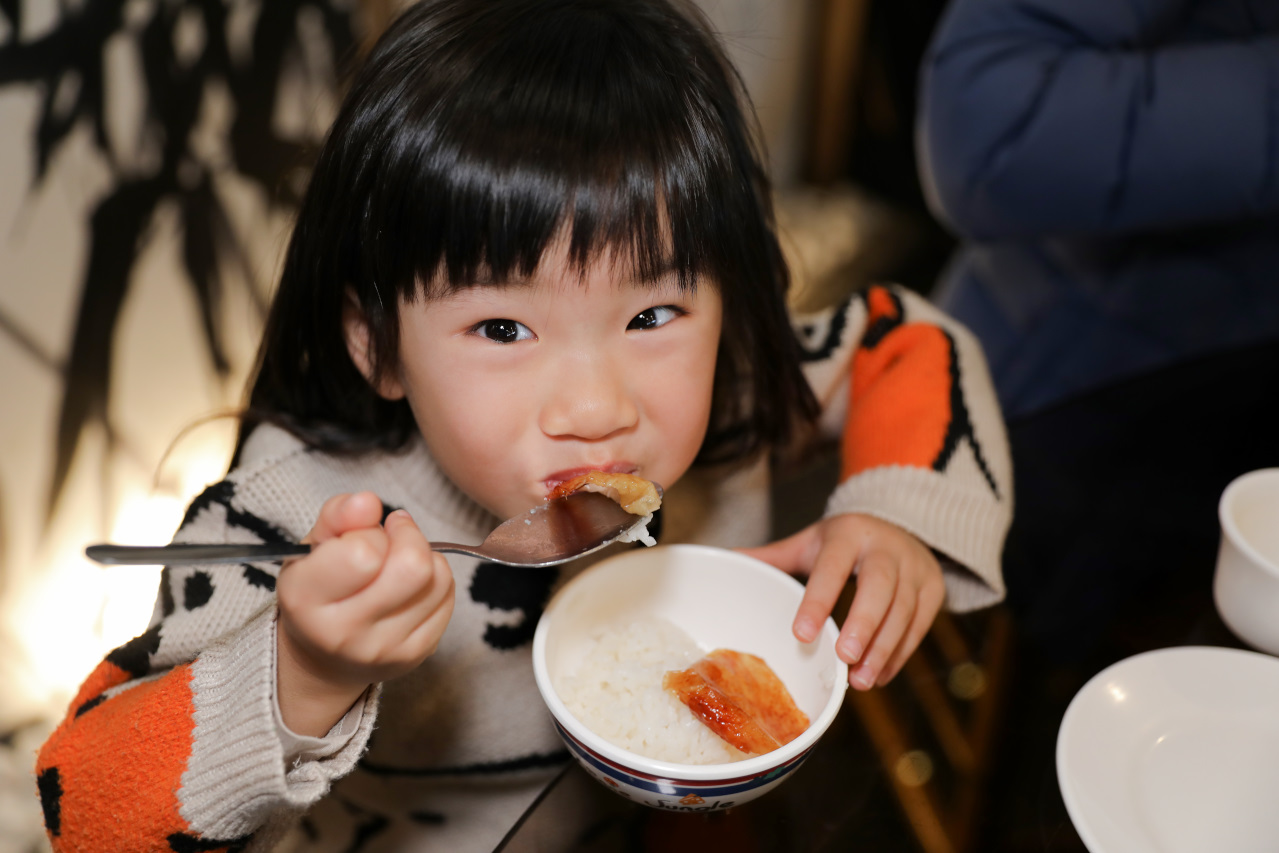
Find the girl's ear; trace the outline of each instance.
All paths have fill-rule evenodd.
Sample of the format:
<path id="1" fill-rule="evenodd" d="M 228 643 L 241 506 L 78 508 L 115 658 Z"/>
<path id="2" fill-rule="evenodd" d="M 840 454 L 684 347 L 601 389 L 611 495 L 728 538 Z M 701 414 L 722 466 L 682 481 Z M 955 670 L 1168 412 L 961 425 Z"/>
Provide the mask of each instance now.
<path id="1" fill-rule="evenodd" d="M 387 371 L 381 378 L 375 375 L 374 362 L 370 349 L 370 332 L 366 316 L 360 307 L 354 294 L 348 291 L 344 304 L 342 317 L 345 340 L 349 354 L 354 364 L 378 395 L 388 400 L 398 400 L 405 396 L 403 388 L 395 371 Z"/>

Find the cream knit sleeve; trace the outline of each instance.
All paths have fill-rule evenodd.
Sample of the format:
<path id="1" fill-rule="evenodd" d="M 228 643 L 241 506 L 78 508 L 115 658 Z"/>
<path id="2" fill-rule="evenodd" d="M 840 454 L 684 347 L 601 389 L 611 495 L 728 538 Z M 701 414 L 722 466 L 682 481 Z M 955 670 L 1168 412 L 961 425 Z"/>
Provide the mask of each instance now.
<path id="1" fill-rule="evenodd" d="M 839 485 L 829 499 L 825 514 L 862 513 L 885 519 L 910 532 L 941 555 L 946 574 L 948 608 L 963 612 L 999 602 L 1004 594 L 1000 555 L 1013 512 L 1012 467 L 1004 425 L 980 345 L 968 331 L 922 298 L 904 288 L 876 285 L 821 314 L 796 319 L 805 354 L 805 373 L 822 406 L 822 431 L 840 440 L 841 472 Z"/>
<path id="2" fill-rule="evenodd" d="M 275 611 L 273 606 L 263 609 L 232 639 L 214 644 L 193 662 L 191 680 L 193 729 L 191 755 L 178 792 L 179 811 L 193 832 L 202 838 L 234 838 L 248 835 L 277 818 L 288 818 L 305 810 L 327 793 L 332 782 L 351 771 L 363 752 L 375 717 L 377 690 L 368 691 L 354 717 L 359 721 L 354 732 L 331 754 L 316 758 L 299 757 L 288 765 L 275 720 Z"/>

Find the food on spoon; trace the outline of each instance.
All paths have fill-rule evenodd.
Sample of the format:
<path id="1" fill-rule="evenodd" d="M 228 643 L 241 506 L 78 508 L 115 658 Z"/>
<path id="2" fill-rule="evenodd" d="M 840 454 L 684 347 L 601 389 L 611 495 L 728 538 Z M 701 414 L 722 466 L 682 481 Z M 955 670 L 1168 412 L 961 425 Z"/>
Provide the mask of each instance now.
<path id="1" fill-rule="evenodd" d="M 587 491 L 601 493 L 616 501 L 626 511 L 639 516 L 650 515 L 661 506 L 661 497 L 654 483 L 632 474 L 606 472 L 593 470 L 560 483 L 551 490 L 548 499 L 563 497 L 578 491 Z"/>
<path id="2" fill-rule="evenodd" d="M 634 526 L 620 536 L 618 541 L 625 542 L 637 541 L 649 546 L 657 545 L 656 540 L 648 532 L 647 526 L 653 514 L 661 505 L 661 494 L 654 483 L 636 475 L 592 470 L 567 480 L 554 487 L 548 496 L 549 501 L 581 491 L 600 493 L 615 501 L 626 511 L 640 517 Z"/>
<path id="3" fill-rule="evenodd" d="M 685 704 L 695 716 L 725 741 L 744 753 L 763 754 L 789 742 L 809 727 L 809 718 L 797 706 L 781 680 L 762 658 L 747 653 L 717 648 L 685 670 L 667 672 L 663 679 L 663 686 Z"/>

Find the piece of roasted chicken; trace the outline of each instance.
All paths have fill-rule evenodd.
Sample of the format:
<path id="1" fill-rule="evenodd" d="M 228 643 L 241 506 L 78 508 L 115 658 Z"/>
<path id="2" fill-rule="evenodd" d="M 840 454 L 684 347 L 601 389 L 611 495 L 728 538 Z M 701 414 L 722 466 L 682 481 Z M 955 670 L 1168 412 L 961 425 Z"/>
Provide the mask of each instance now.
<path id="1" fill-rule="evenodd" d="M 636 475 L 621 473 L 612 473 L 595 470 L 574 477 L 559 484 L 547 495 L 550 500 L 581 491 L 587 491 L 601 493 L 613 499 L 627 511 L 639 516 L 650 515 L 660 507 L 662 498 L 659 488 L 652 482 Z"/>

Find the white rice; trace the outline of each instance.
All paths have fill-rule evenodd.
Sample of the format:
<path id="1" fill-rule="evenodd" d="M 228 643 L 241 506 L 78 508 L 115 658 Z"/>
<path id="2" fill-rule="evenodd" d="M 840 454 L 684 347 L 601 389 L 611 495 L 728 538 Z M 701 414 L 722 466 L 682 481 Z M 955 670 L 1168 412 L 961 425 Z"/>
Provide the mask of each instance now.
<path id="1" fill-rule="evenodd" d="M 648 533 L 647 525 L 653 518 L 653 513 L 648 513 L 639 519 L 618 537 L 617 541 L 624 543 L 629 542 L 642 542 L 647 546 L 652 547 L 657 544 L 656 539 Z"/>
<path id="2" fill-rule="evenodd" d="M 567 707 L 587 728 L 614 745 L 649 758 L 683 764 L 729 763 L 751 757 L 726 743 L 695 717 L 684 704 L 661 686 L 666 671 L 686 669 L 705 653 L 684 631 L 664 620 L 647 620 L 600 632 L 575 673 L 560 677 L 555 688 Z"/>

